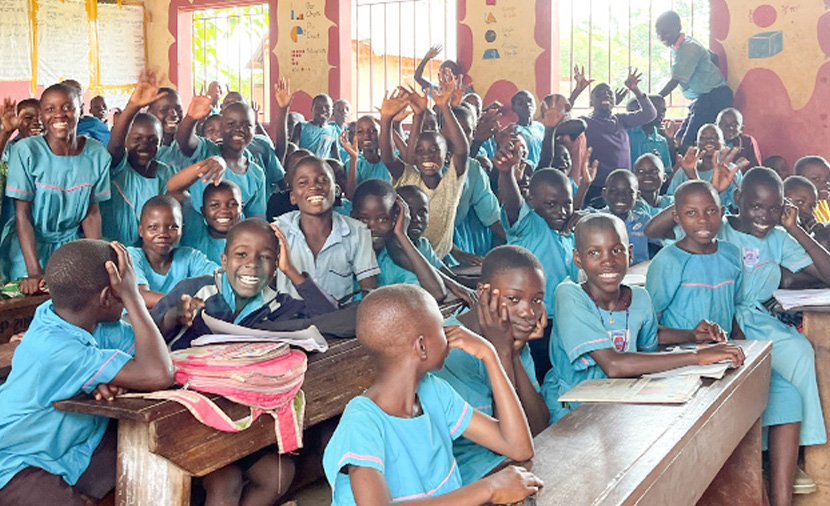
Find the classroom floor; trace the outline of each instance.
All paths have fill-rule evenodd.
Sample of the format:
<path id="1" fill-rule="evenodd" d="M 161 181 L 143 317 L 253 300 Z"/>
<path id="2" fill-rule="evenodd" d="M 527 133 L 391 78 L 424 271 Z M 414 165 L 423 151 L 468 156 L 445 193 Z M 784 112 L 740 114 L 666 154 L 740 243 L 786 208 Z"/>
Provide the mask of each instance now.
<path id="1" fill-rule="evenodd" d="M 331 502 L 331 490 L 326 481 L 322 479 L 303 488 L 294 496 L 293 501 L 296 502 L 297 506 L 329 506 Z"/>

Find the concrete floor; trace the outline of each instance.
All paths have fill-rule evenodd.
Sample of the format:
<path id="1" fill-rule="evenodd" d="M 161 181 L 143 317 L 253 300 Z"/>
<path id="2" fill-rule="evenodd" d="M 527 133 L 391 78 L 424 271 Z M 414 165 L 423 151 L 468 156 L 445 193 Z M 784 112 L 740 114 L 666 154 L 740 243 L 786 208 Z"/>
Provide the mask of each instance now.
<path id="1" fill-rule="evenodd" d="M 331 503 L 331 490 L 326 481 L 324 479 L 307 486 L 301 490 L 294 496 L 293 501 L 296 502 L 297 506 L 329 506 Z"/>

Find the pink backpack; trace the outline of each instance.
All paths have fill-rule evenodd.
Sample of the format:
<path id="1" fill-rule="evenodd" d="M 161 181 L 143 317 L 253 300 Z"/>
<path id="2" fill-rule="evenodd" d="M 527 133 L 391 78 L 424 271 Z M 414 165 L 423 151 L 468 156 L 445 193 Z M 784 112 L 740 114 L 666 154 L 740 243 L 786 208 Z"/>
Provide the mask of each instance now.
<path id="1" fill-rule="evenodd" d="M 301 388 L 307 366 L 306 355 L 301 351 L 290 349 L 285 343 L 244 343 L 213 345 L 183 349 L 171 353 L 175 369 L 175 381 L 185 387 L 180 390 L 172 390 L 140 394 L 127 394 L 147 398 L 172 400 L 183 405 L 201 422 L 222 431 L 237 432 L 248 428 L 261 414 L 266 413 L 275 418 L 277 440 L 280 453 L 290 452 L 302 447 L 302 425 L 304 416 L 305 402 Z M 251 407 L 250 415 L 239 420 L 233 420 L 213 402 L 199 392 L 218 394 L 234 402 Z"/>

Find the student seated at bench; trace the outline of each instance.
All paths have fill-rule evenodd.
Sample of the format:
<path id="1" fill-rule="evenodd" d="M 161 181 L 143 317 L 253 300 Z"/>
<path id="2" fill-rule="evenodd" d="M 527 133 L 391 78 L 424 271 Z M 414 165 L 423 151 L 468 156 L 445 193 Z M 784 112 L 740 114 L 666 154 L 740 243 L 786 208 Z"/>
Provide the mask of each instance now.
<path id="1" fill-rule="evenodd" d="M 703 365 L 729 360 L 740 367 L 745 357 L 740 347 L 724 344 L 693 352 L 665 354 L 638 353 L 656 350 L 658 343 L 658 327 L 656 315 L 649 294 L 642 287 L 621 285 L 629 264 L 629 244 L 625 226 L 621 219 L 609 214 L 594 214 L 581 219 L 575 230 L 574 262 L 586 273 L 587 280 L 580 285 L 566 279 L 556 290 L 554 297 L 555 325 L 551 336 L 550 355 L 553 366 L 544 379 L 543 390 L 553 423 L 576 406 L 559 403 L 558 398 L 586 379 L 633 377 L 692 364 Z M 691 331 L 659 327 L 660 342 L 693 341 L 695 332 L 720 336 L 722 330 L 715 324 L 701 322 Z"/>
<path id="2" fill-rule="evenodd" d="M 549 413 L 541 393 L 528 343 L 528 339 L 541 337 L 547 319 L 544 303 L 545 275 L 540 262 L 529 250 L 518 246 L 501 246 L 492 250 L 484 259 L 478 290 L 480 295 L 477 306 L 445 320 L 445 325 L 460 325 L 482 336 L 492 344 L 525 412 L 532 434 L 536 435 L 548 426 Z M 446 381 L 469 403 L 487 415 L 493 416 L 498 407 L 493 406 L 493 392 L 485 364 L 474 356 L 457 349 L 451 349 L 443 368 L 434 374 Z M 504 461 L 503 457 L 461 436 L 453 444 L 453 452 L 458 463 L 463 483 L 472 483 L 482 478 Z"/>
<path id="3" fill-rule="evenodd" d="M 437 302 L 422 287 L 400 284 L 380 288 L 372 292 L 362 301 L 357 314 L 357 338 L 371 355 L 377 372 L 375 381 L 366 392 L 350 401 L 324 453 L 323 464 L 326 477 L 333 489 L 333 505 L 388 505 L 398 501 L 429 498 L 434 505 L 457 505 L 507 504 L 517 502 L 534 493 L 542 486 L 542 481 L 522 468 L 513 466 L 464 487 L 452 451 L 452 440 L 462 436 L 517 461 L 529 460 L 533 454 L 533 442 L 522 408 L 491 343 L 460 326 L 447 327 L 446 334 Z M 469 352 L 484 363 L 492 386 L 494 402 L 499 408 L 499 421 L 475 410 L 444 381 L 429 372 L 442 368 L 449 347 Z"/>
<path id="4" fill-rule="evenodd" d="M 149 315 L 136 283 L 136 276 L 129 253 L 122 244 L 86 239 L 67 243 L 52 254 L 46 268 L 45 279 L 49 286 L 52 299 L 39 306 L 25 338 L 15 351 L 10 375 L 0 390 L 0 505 L 33 505 L 86 506 L 85 496 L 100 499 L 115 487 L 116 439 L 114 430 L 107 430 L 108 420 L 103 417 L 79 415 L 56 410 L 51 403 L 70 398 L 82 392 L 109 399 L 122 389 L 154 390 L 167 388 L 173 381 L 173 365 L 161 336 Z M 132 326 L 120 320 L 124 308 L 129 315 Z"/>

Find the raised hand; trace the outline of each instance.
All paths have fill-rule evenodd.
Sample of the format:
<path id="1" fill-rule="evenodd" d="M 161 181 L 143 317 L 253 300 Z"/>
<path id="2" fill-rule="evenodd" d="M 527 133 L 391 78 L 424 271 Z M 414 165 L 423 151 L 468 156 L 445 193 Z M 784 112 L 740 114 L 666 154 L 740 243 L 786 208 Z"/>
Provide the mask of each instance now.
<path id="1" fill-rule="evenodd" d="M 482 337 L 474 333 L 462 326 L 454 326 L 443 327 L 447 338 L 448 344 L 451 349 L 459 349 L 483 361 L 491 356 L 495 356 L 495 350 L 492 344 Z"/>
<path id="2" fill-rule="evenodd" d="M 629 67 L 629 74 L 624 83 L 626 88 L 627 88 L 634 92 L 638 91 L 638 86 L 639 82 L 642 77 L 642 73 L 635 68 L 633 70 Z"/>
<path id="3" fill-rule="evenodd" d="M 156 73 L 152 71 L 146 71 L 141 74 L 128 102 L 135 107 L 144 107 L 149 105 L 160 98 L 164 96 L 164 92 L 159 92 L 159 83 Z"/>
<path id="4" fill-rule="evenodd" d="M 213 96 L 209 95 L 195 95 L 192 99 L 188 107 L 187 115 L 196 120 L 200 120 L 210 115 L 212 111 Z"/>
<path id="5" fill-rule="evenodd" d="M 222 181 L 227 165 L 224 159 L 219 156 L 213 156 L 194 164 L 198 167 L 197 172 L 198 177 L 205 183 L 212 183 L 217 186 Z"/>
<path id="6" fill-rule="evenodd" d="M 518 125 L 514 123 L 511 123 L 498 131 L 495 135 L 495 139 L 497 147 L 501 148 L 501 147 L 511 143 L 515 143 L 516 138 L 519 134 L 518 133 Z"/>
<path id="7" fill-rule="evenodd" d="M 587 148 L 585 154 L 581 159 L 582 161 L 580 167 L 580 178 L 579 185 L 585 185 L 590 186 L 595 181 L 598 170 L 598 165 L 599 161 L 597 159 L 590 163 L 590 159 L 592 148 Z"/>
<path id="8" fill-rule="evenodd" d="M 499 172 L 506 173 L 510 173 L 521 161 L 512 144 L 510 144 L 498 150 L 493 159 L 493 164 Z"/>
<path id="9" fill-rule="evenodd" d="M 405 200 L 400 195 L 396 195 L 396 205 L 395 203 L 396 218 L 394 228 L 394 233 L 398 240 L 405 240 L 410 241 L 407 235 L 407 231 L 411 221 L 410 209 Z"/>
<path id="10" fill-rule="evenodd" d="M 411 109 L 408 104 L 406 108 L 405 108 L 396 115 L 393 119 L 393 123 L 400 123 L 405 120 L 408 116 L 412 115 L 413 113 L 412 109 Z"/>
<path id="11" fill-rule="evenodd" d="M 436 90 L 433 90 L 433 99 L 436 105 L 440 107 L 446 106 L 450 107 L 453 96 L 458 88 L 458 84 L 456 79 L 446 79 L 441 84 L 440 88 Z"/>
<path id="12" fill-rule="evenodd" d="M 499 119 L 503 116 L 499 109 L 495 108 L 485 109 L 475 129 L 474 140 L 485 141 L 497 133 L 500 128 Z"/>
<path id="13" fill-rule="evenodd" d="M 577 64 L 574 67 L 574 74 L 573 78 L 575 82 L 575 90 L 581 91 L 585 89 L 592 83 L 596 80 L 592 79 L 589 80 L 585 75 L 584 65 L 580 68 Z"/>
<path id="14" fill-rule="evenodd" d="M 279 250 L 277 268 L 293 281 L 295 275 L 302 277 L 302 274 L 296 269 L 291 260 L 290 256 L 290 252 L 288 248 L 288 242 L 286 237 L 276 223 L 271 223 L 270 225 L 279 243 Z"/>
<path id="15" fill-rule="evenodd" d="M 261 108 L 260 104 L 253 100 L 251 100 L 250 106 L 254 114 L 256 120 L 258 121 Z"/>
<path id="16" fill-rule="evenodd" d="M 291 91 L 289 79 L 282 77 L 274 84 L 274 92 L 277 104 L 282 109 L 288 108 L 290 106 L 293 99 L 293 95 Z"/>
<path id="17" fill-rule="evenodd" d="M 430 60 L 434 58 L 439 55 L 443 48 L 444 47 L 440 44 L 435 44 L 437 45 L 432 46 L 427 52 L 424 57 L 425 60 Z"/>
<path id="18" fill-rule="evenodd" d="M 733 182 L 738 172 L 742 170 L 751 163 L 743 157 L 732 163 L 736 156 L 740 153 L 740 149 L 736 148 L 725 148 L 717 153 L 714 160 L 714 165 L 711 183 L 719 193 L 724 192 Z"/>
<path id="19" fill-rule="evenodd" d="M 686 175 L 688 179 L 697 179 L 698 177 L 696 170 L 699 161 L 703 156 L 704 152 L 700 151 L 696 146 L 690 146 L 683 157 L 679 157 L 679 165 Z"/>
<path id="20" fill-rule="evenodd" d="M 351 158 L 355 158 L 359 156 L 358 150 L 357 141 L 351 142 L 349 139 L 349 130 L 343 130 L 340 134 L 338 139 L 341 147 L 348 153 Z"/>
<path id="21" fill-rule="evenodd" d="M 678 122 L 668 119 L 664 119 L 662 123 L 662 128 L 666 135 L 670 139 L 674 139 L 681 126 Z"/>
<path id="22" fill-rule="evenodd" d="M 3 101 L 2 109 L 0 109 L 0 119 L 2 122 L 2 131 L 6 132 L 9 135 L 18 129 L 20 119 L 16 111 L 16 102 L 7 96 Z"/>
<path id="23" fill-rule="evenodd" d="M 784 211 L 781 216 L 781 224 L 787 231 L 794 230 L 798 225 L 798 209 L 789 199 L 785 199 Z"/>
<path id="24" fill-rule="evenodd" d="M 380 112 L 382 118 L 393 118 L 411 103 L 411 93 L 400 86 L 390 93 L 386 92 L 383 99 Z"/>
<path id="25" fill-rule="evenodd" d="M 482 333 L 494 346 L 499 353 L 513 353 L 516 341 L 513 336 L 512 328 L 506 303 L 501 300 L 499 289 L 491 289 L 490 284 L 484 284 L 478 290 L 479 300 L 476 306 L 476 310 Z"/>
<path id="26" fill-rule="evenodd" d="M 425 95 L 421 95 L 416 89 L 410 87 L 409 90 L 403 90 L 407 92 L 409 106 L 410 106 L 415 114 L 420 114 L 424 112 L 428 107 L 428 99 Z"/>
<path id="27" fill-rule="evenodd" d="M 545 110 L 542 114 L 542 124 L 547 128 L 554 128 L 559 125 L 562 121 L 564 119 L 565 115 L 560 107 L 550 107 Z"/>
<path id="28" fill-rule="evenodd" d="M 132 257 L 124 245 L 116 241 L 109 243 L 115 251 L 117 256 L 117 263 L 110 261 L 106 262 L 105 267 L 109 276 L 110 287 L 114 296 L 119 300 L 123 302 L 131 298 L 140 298 L 137 283 L 137 278 L 133 264 Z"/>
<path id="29" fill-rule="evenodd" d="M 624 87 L 620 87 L 615 90 L 615 105 L 619 105 L 623 102 L 625 98 L 628 93 L 628 89 Z"/>

